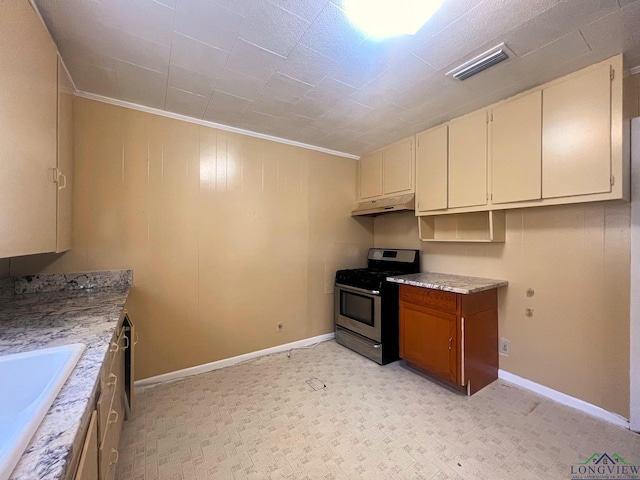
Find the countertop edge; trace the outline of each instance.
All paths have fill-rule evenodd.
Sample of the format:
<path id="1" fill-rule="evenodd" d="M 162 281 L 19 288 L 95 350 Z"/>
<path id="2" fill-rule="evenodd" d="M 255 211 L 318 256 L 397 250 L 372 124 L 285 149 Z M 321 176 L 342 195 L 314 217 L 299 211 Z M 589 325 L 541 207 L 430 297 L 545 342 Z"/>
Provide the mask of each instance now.
<path id="1" fill-rule="evenodd" d="M 131 288 L 131 284 L 79 290 L 22 294 L 11 297 L 9 304 L 0 309 L 0 337 L 11 338 L 13 342 L 0 343 L 0 353 L 15 353 L 71 343 L 84 343 L 86 348 L 71 374 L 57 396 L 10 476 L 9 480 L 70 480 L 75 473 L 75 467 L 81 453 L 85 434 L 95 404 L 101 373 L 108 354 L 109 344 L 120 322 Z"/>
<path id="2" fill-rule="evenodd" d="M 387 281 L 398 284 L 402 284 L 431 289 L 461 294 L 471 294 L 493 289 L 504 287 L 508 285 L 508 281 L 456 275 L 433 273 L 422 273 L 388 277 Z M 428 279 L 430 275 L 436 278 L 445 278 L 439 282 L 437 280 L 429 281 Z M 463 285 L 455 285 L 459 283 Z"/>

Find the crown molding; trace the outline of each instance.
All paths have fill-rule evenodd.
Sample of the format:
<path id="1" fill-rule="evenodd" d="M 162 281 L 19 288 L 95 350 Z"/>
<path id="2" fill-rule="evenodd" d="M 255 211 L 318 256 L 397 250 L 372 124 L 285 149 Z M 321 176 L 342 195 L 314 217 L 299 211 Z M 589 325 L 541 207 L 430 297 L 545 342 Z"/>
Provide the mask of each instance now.
<path id="1" fill-rule="evenodd" d="M 75 91 L 76 96 L 109 104 L 178 120 L 196 124 L 230 132 L 280 143 L 350 159 L 359 160 L 359 156 L 312 145 L 239 128 L 195 118 L 159 109 L 99 95 L 79 90 Z"/>

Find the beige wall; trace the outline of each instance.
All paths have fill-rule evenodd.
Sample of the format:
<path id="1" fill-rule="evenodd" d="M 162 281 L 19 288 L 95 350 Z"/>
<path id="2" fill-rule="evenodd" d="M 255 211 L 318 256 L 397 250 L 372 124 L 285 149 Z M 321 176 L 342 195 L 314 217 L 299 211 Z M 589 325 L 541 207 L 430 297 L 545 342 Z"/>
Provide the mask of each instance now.
<path id="1" fill-rule="evenodd" d="M 640 115 L 640 74 L 638 74 L 629 76 L 624 79 L 624 118 L 634 118 Z"/>
<path id="2" fill-rule="evenodd" d="M 140 332 L 136 377 L 143 378 L 332 331 L 333 277 L 336 269 L 362 266 L 368 246 L 418 248 L 423 252 L 422 270 L 505 278 L 511 285 L 500 293 L 500 336 L 511 339 L 511 356 L 500 357 L 502 369 L 629 417 L 629 206 L 613 203 L 514 210 L 507 212 L 507 241 L 503 244 L 464 244 L 422 243 L 418 239 L 416 218 L 411 214 L 392 214 L 371 219 L 353 219 L 348 215 L 355 201 L 355 161 L 221 131 L 83 99 L 75 99 L 75 129 L 74 250 L 65 254 L 24 257 L 11 260 L 11 274 L 126 268 L 134 269 L 134 285 L 129 306 Z M 8 273 L 8 262 L 0 260 L 0 276 Z M 278 321 L 284 322 L 284 333 L 275 333 Z M 525 308 L 534 308 L 533 318 L 524 317 Z M 533 288 L 537 295 L 527 299 L 526 288 Z"/>
<path id="3" fill-rule="evenodd" d="M 128 306 L 140 334 L 135 376 L 143 378 L 331 332 L 333 328 L 333 279 L 336 269 L 361 266 L 373 241 L 372 220 L 354 220 L 349 215 L 355 201 L 356 161 L 209 128 L 76 97 L 74 107 L 75 135 L 74 248 L 64 255 L 44 255 L 11 259 L 12 274 L 133 268 L 134 285 Z M 283 322 L 285 331 L 276 334 L 276 323 Z"/>
<path id="4" fill-rule="evenodd" d="M 442 272 L 509 280 L 509 286 L 499 292 L 499 335 L 511 341 L 511 356 L 500 356 L 500 368 L 512 373 L 599 406 L 629 418 L 629 355 L 630 205 L 609 203 L 523 209 L 506 211 L 506 242 L 497 244 L 431 243 L 418 241 L 417 221 L 411 214 L 379 216 L 374 222 L 374 246 L 416 248 L 422 249 L 422 271 Z M 525 293 L 528 288 L 534 289 L 536 295 L 529 299 Z M 525 308 L 534 308 L 534 317 L 525 316 Z"/>

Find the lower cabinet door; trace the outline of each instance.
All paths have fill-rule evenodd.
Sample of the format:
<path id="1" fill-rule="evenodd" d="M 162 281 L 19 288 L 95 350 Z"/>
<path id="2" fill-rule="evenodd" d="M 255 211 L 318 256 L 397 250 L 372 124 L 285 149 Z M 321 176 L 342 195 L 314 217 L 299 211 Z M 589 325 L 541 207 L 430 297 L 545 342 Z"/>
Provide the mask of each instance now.
<path id="1" fill-rule="evenodd" d="M 457 382 L 457 342 L 456 315 L 432 310 L 421 306 L 400 301 L 400 356 L 408 362 L 448 381 Z"/>
<path id="2" fill-rule="evenodd" d="M 78 468 L 74 480 L 98 480 L 98 444 L 97 421 L 97 414 L 95 410 L 91 416 L 87 435 L 83 447 Z"/>

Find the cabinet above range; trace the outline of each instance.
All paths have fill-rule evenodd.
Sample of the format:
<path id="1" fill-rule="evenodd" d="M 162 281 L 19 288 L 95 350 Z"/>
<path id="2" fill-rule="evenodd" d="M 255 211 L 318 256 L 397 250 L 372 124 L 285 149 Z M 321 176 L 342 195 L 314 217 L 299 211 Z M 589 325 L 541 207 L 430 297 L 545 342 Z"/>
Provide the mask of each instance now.
<path id="1" fill-rule="evenodd" d="M 612 200 L 629 201 L 630 183 L 630 153 L 629 120 L 625 116 L 623 88 L 623 56 L 617 55 L 606 60 L 422 132 L 400 142 L 361 158 L 358 169 L 358 198 L 373 205 L 360 204 L 353 214 L 376 214 L 388 211 L 412 209 L 402 205 L 400 193 L 410 194 L 415 182 L 415 208 L 421 240 L 441 242 L 505 242 L 505 211 L 509 209 Z M 411 177 L 406 168 L 415 163 L 415 177 Z M 372 206 L 385 206 L 376 211 Z"/>
<path id="2" fill-rule="evenodd" d="M 488 226 L 495 224 L 489 212 L 517 208 L 612 200 L 629 200 L 629 148 L 628 119 L 624 118 L 622 54 L 611 58 L 420 133 L 363 157 L 358 166 L 358 199 L 363 202 L 405 203 L 401 195 L 415 193 L 415 212 L 420 218 L 456 214 L 456 234 L 435 231 L 440 222 L 423 221 L 424 241 L 474 241 L 467 233 L 463 214 L 472 213 L 473 230 L 477 230 L 478 219 Z M 476 241 L 504 241 L 502 232 L 486 229 Z M 490 216 L 485 219 L 477 218 L 481 211 Z"/>
<path id="3" fill-rule="evenodd" d="M 415 139 L 413 136 L 399 141 L 361 158 L 358 164 L 358 197 L 360 201 L 367 201 L 395 196 L 414 193 L 415 189 Z"/>

